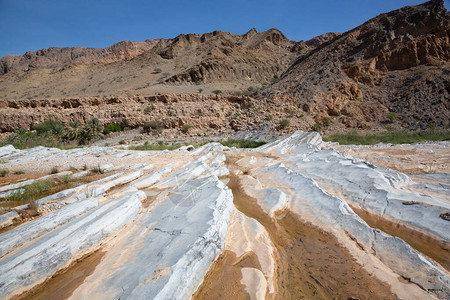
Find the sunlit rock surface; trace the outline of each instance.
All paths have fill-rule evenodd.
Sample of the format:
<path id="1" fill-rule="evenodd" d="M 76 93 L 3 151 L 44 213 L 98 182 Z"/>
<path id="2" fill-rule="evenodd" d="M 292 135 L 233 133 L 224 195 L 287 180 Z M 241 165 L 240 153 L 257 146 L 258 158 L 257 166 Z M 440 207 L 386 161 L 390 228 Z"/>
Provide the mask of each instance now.
<path id="1" fill-rule="evenodd" d="M 191 146 L 172 151 L 139 151 L 119 150 L 112 147 L 91 147 L 69 150 L 50 149 L 41 147 L 20 151 L 11 146 L 0 147 L 0 156 L 6 168 L 45 171 L 56 165 L 62 170 L 72 167 L 80 169 L 87 163 L 98 171 L 94 181 L 90 171 L 65 171 L 53 177 L 65 175 L 77 180 L 86 178 L 86 182 L 37 200 L 43 211 L 31 220 L 20 218 L 29 204 L 21 204 L 0 215 L 0 226 L 5 228 L 0 235 L 0 297 L 5 299 L 31 291 L 52 297 L 51 279 L 57 272 L 67 268 L 67 276 L 75 263 L 85 267 L 81 258 L 97 250 L 103 251 L 102 258 L 76 286 L 72 286 L 69 295 L 74 299 L 187 299 L 208 295 L 216 284 L 211 278 L 235 281 L 231 294 L 248 295 L 252 299 L 279 298 L 289 286 L 281 279 L 287 268 L 297 268 L 303 258 L 282 255 L 283 247 L 301 247 L 303 237 L 293 241 L 280 241 L 276 235 L 283 224 L 279 222 L 287 213 L 321 233 L 333 236 L 353 260 L 348 262 L 367 273 L 367 280 L 374 281 L 395 299 L 449 298 L 449 257 L 450 223 L 449 174 L 445 172 L 409 175 L 356 158 L 343 150 L 322 142 L 320 134 L 298 132 L 252 150 L 229 149 L 216 142 L 195 149 Z M 49 177 L 39 177 L 0 186 L 2 193 L 23 188 L 32 183 Z M 338 297 L 372 297 L 370 288 L 350 294 L 342 290 L 334 291 Z M 417 234 L 413 239 L 384 225 L 385 232 L 373 224 L 385 224 Z M 326 281 L 313 283 L 319 293 L 330 288 Z M 419 243 L 424 239 L 437 251 L 428 251 Z M 346 278 L 363 286 L 360 276 Z M 338 276 L 323 269 L 324 278 Z M 294 278 L 308 286 L 310 278 Z M 371 223 L 367 216 L 375 217 L 378 223 Z M 446 143 L 438 145 L 445 150 Z"/>

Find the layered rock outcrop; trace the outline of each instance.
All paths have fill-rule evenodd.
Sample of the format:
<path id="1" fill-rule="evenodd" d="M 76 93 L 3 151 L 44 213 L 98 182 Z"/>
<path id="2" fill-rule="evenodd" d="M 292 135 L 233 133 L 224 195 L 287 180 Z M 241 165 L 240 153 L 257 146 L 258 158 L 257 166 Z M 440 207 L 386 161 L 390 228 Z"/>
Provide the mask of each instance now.
<path id="1" fill-rule="evenodd" d="M 86 176 L 85 171 L 74 171 L 83 164 L 108 161 L 101 179 L 39 199 L 41 215 L 23 224 L 10 224 L 0 236 L 0 297 L 8 299 L 16 295 L 52 298 L 57 294 L 66 294 L 74 298 L 168 299 L 213 298 L 220 294 L 263 299 L 293 296 L 311 298 L 319 294 L 325 297 L 395 299 L 447 299 L 450 293 L 449 282 L 448 242 L 450 238 L 448 195 L 443 190 L 448 173 L 422 174 L 422 179 L 378 166 L 325 146 L 318 133 L 297 132 L 255 149 L 244 151 L 211 142 L 196 149 L 192 146 L 170 151 L 143 151 L 121 150 L 110 147 L 92 147 L 63 150 L 38 147 L 19 151 L 10 146 L 0 148 L 3 168 L 40 169 L 70 162 L 75 178 Z M 89 266 L 83 259 L 102 252 L 102 259 Z M 15 211 L 22 212 L 25 207 L 13 207 L 0 221 L 11 218 Z M 74 284 L 72 274 L 76 269 L 81 279 Z M 417 145 L 406 145 L 405 149 L 413 150 Z M 419 179 L 428 183 L 413 182 Z"/>

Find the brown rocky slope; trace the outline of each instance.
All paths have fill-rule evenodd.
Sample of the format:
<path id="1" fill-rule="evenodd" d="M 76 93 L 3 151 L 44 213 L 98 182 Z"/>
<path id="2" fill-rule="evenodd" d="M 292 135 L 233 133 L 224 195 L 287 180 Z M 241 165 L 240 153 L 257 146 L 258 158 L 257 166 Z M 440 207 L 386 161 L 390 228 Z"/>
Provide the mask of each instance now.
<path id="1" fill-rule="evenodd" d="M 200 35 L 196 34 L 181 35 L 173 39 L 151 40 L 141 43 L 124 42 L 106 58 L 104 49 L 86 50 L 80 55 L 56 55 L 57 51 L 77 53 L 76 49 L 50 49 L 16 57 L 8 66 L 7 73 L 0 76 L 0 98 L 8 99 L 0 103 L 0 130 L 8 131 L 27 127 L 50 117 L 67 123 L 78 118 L 83 121 L 92 116 L 98 117 L 104 123 L 114 122 L 136 127 L 151 119 L 169 120 L 167 127 L 176 127 L 188 123 L 199 130 L 234 130 L 266 124 L 281 130 L 280 121 L 285 118 L 291 122 L 286 131 L 330 128 L 336 130 L 348 128 L 377 128 L 388 126 L 401 126 L 411 129 L 448 128 L 450 116 L 450 21 L 442 0 L 433 0 L 417 6 L 405 7 L 376 17 L 345 33 L 328 33 L 308 41 L 292 42 L 276 29 L 258 33 L 253 29 L 243 35 L 217 31 Z M 157 115 L 142 112 L 153 101 L 162 103 Z M 218 88 L 224 91 L 222 98 L 210 94 Z M 252 98 L 231 96 L 237 92 L 251 94 Z M 249 104 L 241 106 L 243 99 L 252 99 Z M 3 66 L 10 58 L 5 57 L 0 62 Z M 188 121 L 172 121 L 190 116 Z M 213 111 L 203 112 L 210 105 Z M 210 117 L 211 122 L 199 121 Z"/>
<path id="2" fill-rule="evenodd" d="M 4 71 L 0 75 L 0 98 L 19 99 L 61 97 L 153 95 L 159 92 L 197 93 L 199 88 L 208 93 L 216 89 L 228 90 L 232 89 L 236 91 L 263 84 L 269 84 L 273 78 L 282 73 L 298 56 L 330 38 L 334 34 L 328 34 L 311 40 L 309 45 L 303 41 L 298 43 L 288 40 L 277 28 L 258 33 L 253 29 L 243 35 L 239 35 L 217 31 L 200 35 L 196 34 L 180 35 L 173 39 L 148 40 L 140 43 L 123 42 L 104 49 L 72 48 L 51 48 L 27 53 L 23 55 L 6 56 L 0 60 L 0 68 Z"/>
<path id="3" fill-rule="evenodd" d="M 450 72 L 450 20 L 441 0 L 433 0 L 417 6 L 405 7 L 379 16 L 323 44 L 308 54 L 301 56 L 283 73 L 279 82 L 269 87 L 259 94 L 264 97 L 280 97 L 297 101 L 299 107 L 316 116 L 332 116 L 334 122 L 345 124 L 350 127 L 368 127 L 371 122 L 387 121 L 386 116 L 391 111 L 391 118 L 398 118 L 404 125 L 414 129 L 430 127 L 445 127 L 449 126 Z"/>

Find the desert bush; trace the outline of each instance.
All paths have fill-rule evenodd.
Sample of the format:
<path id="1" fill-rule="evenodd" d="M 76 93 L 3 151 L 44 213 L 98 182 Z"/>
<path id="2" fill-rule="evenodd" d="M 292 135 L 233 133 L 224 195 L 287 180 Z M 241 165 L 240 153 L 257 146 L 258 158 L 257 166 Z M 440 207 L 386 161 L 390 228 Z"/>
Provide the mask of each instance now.
<path id="1" fill-rule="evenodd" d="M 93 118 L 87 122 L 84 129 L 83 130 L 80 139 L 80 143 L 86 143 L 86 142 L 98 137 L 103 130 L 103 126 L 102 126 L 97 118 Z"/>
<path id="2" fill-rule="evenodd" d="M 387 115 L 388 122 L 391 123 L 395 122 L 395 121 L 397 118 L 397 114 L 393 112 L 389 112 Z"/>
<path id="3" fill-rule="evenodd" d="M 18 175 L 25 174 L 25 171 L 21 170 L 17 170 L 13 172 L 13 174 Z"/>
<path id="4" fill-rule="evenodd" d="M 161 122 L 157 121 L 151 121 L 146 123 L 145 123 L 143 127 L 143 131 L 148 133 L 154 131 L 161 133 L 163 131 L 163 127 Z"/>
<path id="5" fill-rule="evenodd" d="M 319 131 L 322 129 L 322 125 L 319 123 L 315 123 L 312 127 L 311 129 L 314 131 L 318 132 Z"/>
<path id="6" fill-rule="evenodd" d="M 109 134 L 111 132 L 121 132 L 122 130 L 122 126 L 121 128 L 120 124 L 111 123 L 106 126 L 105 127 L 103 131 L 104 134 Z"/>
<path id="7" fill-rule="evenodd" d="M 290 121 L 286 119 L 284 119 L 280 121 L 279 124 L 281 128 L 285 128 L 289 126 L 290 125 Z"/>
<path id="8" fill-rule="evenodd" d="M 216 90 L 214 90 L 211 92 L 217 96 L 220 94 L 222 94 L 222 91 L 218 89 Z"/>
<path id="9" fill-rule="evenodd" d="M 37 134 L 40 135 L 62 135 L 64 131 L 64 128 L 61 123 L 58 122 L 53 120 L 46 120 L 46 121 L 36 124 L 32 126 L 32 129 L 36 130 Z"/>
<path id="10" fill-rule="evenodd" d="M 74 121 L 76 122 L 71 122 L 69 123 L 69 127 L 66 131 L 66 138 L 70 140 L 75 140 L 79 138 L 81 134 L 82 130 L 80 126 L 81 126 L 81 123 L 78 121 Z"/>
<path id="11" fill-rule="evenodd" d="M 326 117 L 322 117 L 321 120 L 321 124 L 325 127 L 329 127 L 329 126 L 331 122 L 330 118 Z"/>
<path id="12" fill-rule="evenodd" d="M 104 172 L 98 164 L 97 166 L 91 169 L 90 168 L 90 173 L 97 174 L 103 174 Z"/>
<path id="13" fill-rule="evenodd" d="M 9 171 L 5 169 L 1 169 L 0 172 L 0 177 L 5 177 L 9 172 Z"/>
<path id="14" fill-rule="evenodd" d="M 38 199 L 45 193 L 49 191 L 56 183 L 51 180 L 40 180 L 42 181 L 37 181 L 30 185 L 26 186 L 21 190 L 13 193 L 3 199 L 3 201 L 9 202 L 10 201 L 28 201 Z"/>
<path id="15" fill-rule="evenodd" d="M 183 133 L 188 133 L 188 132 L 192 126 L 190 125 L 186 125 L 188 124 L 184 125 L 183 126 L 181 130 Z"/>
<path id="16" fill-rule="evenodd" d="M 25 135 L 27 132 L 27 130 L 22 128 L 20 129 L 15 130 L 15 134 L 20 135 Z"/>
<path id="17" fill-rule="evenodd" d="M 126 144 L 125 140 L 121 140 L 120 139 L 119 144 L 122 145 Z"/>

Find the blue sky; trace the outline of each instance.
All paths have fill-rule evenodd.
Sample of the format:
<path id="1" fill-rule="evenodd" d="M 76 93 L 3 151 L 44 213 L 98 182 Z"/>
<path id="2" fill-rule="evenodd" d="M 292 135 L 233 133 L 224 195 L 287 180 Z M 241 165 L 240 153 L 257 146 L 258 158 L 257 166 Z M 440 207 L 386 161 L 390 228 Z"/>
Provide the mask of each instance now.
<path id="1" fill-rule="evenodd" d="M 0 57 L 10 54 L 22 54 L 26 52 L 51 47 L 106 47 L 122 40 L 140 41 L 157 38 L 172 38 L 181 33 L 203 33 L 215 30 L 228 31 L 242 35 L 254 26 L 259 32 L 272 28 L 278 28 L 291 40 L 305 40 L 329 31 L 343 32 L 353 28 L 378 14 L 396 9 L 406 5 L 414 5 L 424 2 L 423 0 L 297 0 L 248 1 L 238 0 L 219 1 L 193 0 L 150 1 L 138 0 L 90 0 L 0 0 Z M 445 0 L 445 8 L 449 8 L 449 0 Z"/>

